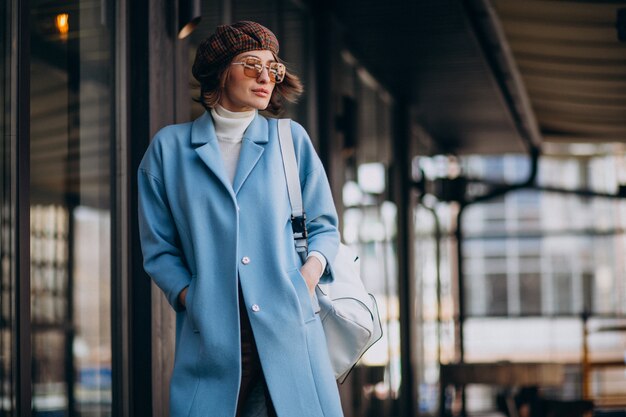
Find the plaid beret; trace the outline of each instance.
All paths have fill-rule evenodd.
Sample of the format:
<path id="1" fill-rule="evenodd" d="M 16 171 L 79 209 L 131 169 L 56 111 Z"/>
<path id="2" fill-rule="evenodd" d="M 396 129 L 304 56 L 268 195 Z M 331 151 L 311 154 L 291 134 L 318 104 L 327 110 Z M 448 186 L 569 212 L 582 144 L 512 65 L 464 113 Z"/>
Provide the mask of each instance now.
<path id="1" fill-rule="evenodd" d="M 222 25 L 218 26 L 216 32 L 201 42 L 197 49 L 194 63 L 192 69 L 193 76 L 199 81 L 204 77 L 229 61 L 238 54 L 246 51 L 257 50 L 270 50 L 274 55 L 278 56 L 279 44 L 277 39 L 273 32 L 260 24 L 250 21 L 240 21 L 229 25 Z"/>

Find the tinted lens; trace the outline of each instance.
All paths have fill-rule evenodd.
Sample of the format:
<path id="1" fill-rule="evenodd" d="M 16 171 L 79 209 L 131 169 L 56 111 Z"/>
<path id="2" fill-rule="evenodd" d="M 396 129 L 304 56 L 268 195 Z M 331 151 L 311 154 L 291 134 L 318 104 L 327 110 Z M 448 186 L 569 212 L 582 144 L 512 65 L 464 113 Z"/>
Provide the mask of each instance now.
<path id="1" fill-rule="evenodd" d="M 244 74 L 249 77 L 256 78 L 261 74 L 262 70 L 262 63 L 260 59 L 254 58 L 246 58 L 244 61 Z"/>
<path id="2" fill-rule="evenodd" d="M 283 64 L 279 63 L 271 63 L 269 67 L 270 78 L 273 82 L 278 83 L 282 82 L 284 78 L 286 72 L 286 68 Z"/>
<path id="3" fill-rule="evenodd" d="M 255 58 L 251 57 L 247 58 L 243 61 L 244 65 L 244 74 L 249 77 L 256 78 L 260 76 L 262 72 L 263 67 L 262 60 Z M 268 65 L 268 70 L 270 81 L 275 83 L 279 83 L 283 81 L 286 71 L 285 65 L 281 63 L 273 62 Z"/>

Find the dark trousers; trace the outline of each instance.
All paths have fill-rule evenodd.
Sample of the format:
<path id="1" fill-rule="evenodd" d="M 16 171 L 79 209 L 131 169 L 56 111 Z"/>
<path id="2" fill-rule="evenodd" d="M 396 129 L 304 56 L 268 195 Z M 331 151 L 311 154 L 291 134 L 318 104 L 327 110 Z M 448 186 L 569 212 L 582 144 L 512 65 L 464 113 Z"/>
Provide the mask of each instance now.
<path id="1" fill-rule="evenodd" d="M 258 416 L 277 417 L 264 378 L 261 364 L 244 300 L 242 294 L 241 289 L 239 289 L 239 310 L 240 316 L 242 375 L 239 396 L 237 406 L 237 417 L 254 417 Z M 262 402 L 259 404 L 260 391 L 261 387 L 265 398 L 265 403 L 264 407 Z M 251 413 L 250 407 L 258 409 L 258 414 Z M 267 409 L 265 414 L 263 408 Z"/>

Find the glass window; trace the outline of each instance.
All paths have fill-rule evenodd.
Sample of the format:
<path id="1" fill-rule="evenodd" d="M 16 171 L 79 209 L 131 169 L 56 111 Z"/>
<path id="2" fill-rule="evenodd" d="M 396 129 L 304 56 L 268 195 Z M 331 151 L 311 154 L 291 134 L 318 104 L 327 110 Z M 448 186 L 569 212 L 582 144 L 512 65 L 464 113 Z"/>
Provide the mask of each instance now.
<path id="1" fill-rule="evenodd" d="M 12 150 L 12 140 L 15 136 L 14 115 L 14 97 L 12 90 L 14 75 L 12 71 L 14 60 L 13 52 L 11 47 L 12 13 L 12 1 L 5 1 L 0 6 L 0 20 L 3 24 L 0 28 L 0 179 L 0 329 L 0 396 L 2 403 L 0 410 L 0 416 L 13 416 L 15 400 L 14 383 L 16 382 L 12 372 L 12 358 L 14 357 L 12 328 L 15 322 L 14 305 L 15 250 L 13 242 L 13 237 L 15 232 L 14 215 L 14 199 L 12 192 L 13 171 Z"/>
<path id="2" fill-rule="evenodd" d="M 520 275 L 519 279 L 520 283 L 521 313 L 523 315 L 537 315 L 541 314 L 541 279 L 539 274 L 533 273 L 525 273 Z"/>
<path id="3" fill-rule="evenodd" d="M 201 4 L 202 18 L 195 29 L 188 38 L 189 40 L 189 72 L 188 76 L 190 81 L 190 97 L 195 100 L 199 98 L 200 92 L 200 86 L 191 73 L 192 66 L 195 59 L 196 50 L 201 41 L 214 32 L 218 25 L 223 23 L 220 18 L 222 11 L 220 7 L 223 3 L 222 1 L 203 0 Z M 199 103 L 192 100 L 190 120 L 194 120 L 205 112 L 205 108 Z"/>
<path id="4" fill-rule="evenodd" d="M 457 314 L 455 303 L 454 262 L 456 258 L 456 240 L 451 233 L 451 219 L 455 213 L 451 204 L 441 203 L 434 208 L 418 205 L 413 211 L 415 229 L 414 240 L 415 290 L 417 307 L 412 321 L 415 325 L 415 339 L 417 362 L 416 376 L 419 392 L 419 410 L 427 415 L 433 415 L 437 411 L 439 404 L 439 367 L 441 363 L 451 363 L 458 359 L 455 345 L 456 333 L 454 318 Z M 467 279 L 471 284 L 470 292 L 484 295 L 483 280 L 472 277 Z M 473 250 L 481 251 L 481 247 L 473 246 Z"/>
<path id="5" fill-rule="evenodd" d="M 582 358 L 582 324 L 578 318 L 558 318 L 554 319 L 545 317 L 525 318 L 517 318 L 487 317 L 485 318 L 468 318 L 465 323 L 465 338 L 464 342 L 466 362 L 497 362 L 495 361 L 578 363 Z"/>
<path id="6" fill-rule="evenodd" d="M 111 19 L 105 3 L 82 0 L 71 0 L 64 2 L 31 1 L 31 141 L 30 145 L 31 253 L 32 368 L 33 415 L 107 416 L 111 414 L 111 258 L 110 249 L 111 187 L 110 158 L 114 128 L 112 97 L 114 78 Z"/>
<path id="7" fill-rule="evenodd" d="M 357 251 L 361 260 L 362 277 L 367 290 L 376 297 L 383 327 L 383 338 L 366 353 L 355 370 L 354 381 L 359 381 L 359 385 L 352 388 L 351 398 L 360 398 L 351 411 L 356 415 L 390 415 L 388 409 L 398 397 L 401 381 L 400 333 L 398 279 L 398 260 L 396 244 L 397 224 L 397 206 L 392 202 L 385 199 L 388 194 L 387 170 L 389 166 L 383 155 L 372 152 L 368 161 L 362 156 L 370 152 L 368 139 L 381 141 L 380 148 L 390 147 L 390 126 L 381 122 L 391 118 L 392 106 L 389 102 L 379 100 L 379 95 L 386 95 L 382 88 L 378 90 L 362 85 L 364 81 L 359 77 L 346 85 L 342 85 L 343 106 L 352 106 L 348 112 L 354 111 L 355 123 L 348 123 L 345 129 L 351 129 L 347 134 L 354 139 L 349 142 L 354 151 L 343 154 L 345 158 L 344 184 L 342 196 L 344 210 L 341 223 L 343 240 Z M 351 74 L 358 72 L 355 60 L 350 65 L 347 61 L 337 77 L 350 80 Z M 357 90 L 367 88 L 368 94 L 360 96 L 366 101 L 353 101 L 351 88 Z M 366 135 L 362 125 L 366 121 L 375 131 Z M 386 117 L 377 117 L 376 112 L 386 113 Z"/>
<path id="8" fill-rule="evenodd" d="M 563 385 L 553 390 L 555 395 L 581 395 L 584 384 L 593 398 L 602 401 L 624 395 L 623 387 L 612 389 L 623 381 L 624 329 L 623 317 L 626 313 L 626 258 L 622 255 L 625 244 L 626 202 L 620 199 L 581 197 L 577 195 L 526 189 L 512 192 L 485 202 L 468 206 L 462 215 L 464 292 L 466 310 L 463 345 L 467 362 L 517 361 L 571 363 Z M 540 163 L 538 184 L 568 190 L 592 189 L 599 192 L 614 193 L 626 178 L 624 147 L 611 147 L 613 153 L 574 157 L 543 156 Z M 525 178 L 529 167 L 526 156 L 471 156 L 462 158 L 463 169 L 468 176 L 498 182 L 513 183 Z M 421 301 L 426 311 L 431 312 L 437 296 L 429 290 L 428 275 L 435 272 L 426 259 L 416 265 L 421 281 Z M 416 216 L 417 245 L 427 248 L 420 240 L 427 240 L 432 221 Z M 420 157 L 420 166 L 431 169 L 445 157 Z M 424 313 L 421 319 L 424 340 L 431 336 L 429 314 Z M 428 369 L 428 352 L 433 350 L 424 343 L 424 369 Z M 617 324 L 592 325 L 609 319 L 618 320 Z M 581 366 L 584 352 L 589 354 L 588 366 Z M 476 195 L 486 192 L 480 187 L 474 187 Z M 442 353 L 444 340 L 441 336 L 439 349 Z M 456 258 L 450 257 L 447 261 L 454 266 Z M 427 177 L 433 170 L 424 169 Z"/>
<path id="9" fill-rule="evenodd" d="M 304 93 L 295 104 L 286 103 L 287 114 L 281 117 L 290 117 L 302 124 L 307 130 L 314 144 L 318 145 L 319 141 L 317 137 L 314 122 L 311 115 L 314 107 L 314 72 L 312 58 L 313 48 L 309 34 L 312 32 L 310 26 L 311 20 L 307 13 L 292 1 L 280 2 L 282 8 L 281 15 L 281 24 L 282 32 L 278 34 L 280 43 L 280 55 L 287 65 L 288 70 L 298 76 L 304 85 Z"/>
<path id="10" fill-rule="evenodd" d="M 486 297 L 485 299 L 487 307 L 487 314 L 496 316 L 499 315 L 507 315 L 507 274 L 490 274 L 486 276 Z"/>

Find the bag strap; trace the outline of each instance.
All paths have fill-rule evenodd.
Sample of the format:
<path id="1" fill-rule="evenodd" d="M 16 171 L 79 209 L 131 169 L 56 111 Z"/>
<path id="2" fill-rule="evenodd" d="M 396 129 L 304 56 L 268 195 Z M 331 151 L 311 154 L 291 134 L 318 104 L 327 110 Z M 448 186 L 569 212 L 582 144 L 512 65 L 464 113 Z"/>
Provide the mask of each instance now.
<path id="1" fill-rule="evenodd" d="M 292 211 L 291 216 L 292 228 L 296 250 L 302 259 L 304 260 L 308 254 L 308 248 L 306 222 L 306 214 L 303 207 L 301 189 L 291 129 L 291 119 L 278 119 L 278 129 L 279 143 L 288 193 Z"/>

